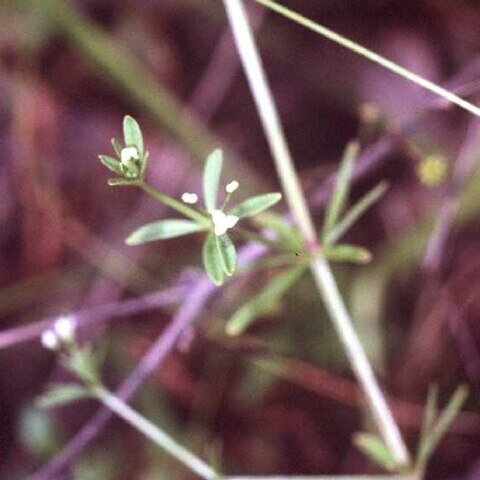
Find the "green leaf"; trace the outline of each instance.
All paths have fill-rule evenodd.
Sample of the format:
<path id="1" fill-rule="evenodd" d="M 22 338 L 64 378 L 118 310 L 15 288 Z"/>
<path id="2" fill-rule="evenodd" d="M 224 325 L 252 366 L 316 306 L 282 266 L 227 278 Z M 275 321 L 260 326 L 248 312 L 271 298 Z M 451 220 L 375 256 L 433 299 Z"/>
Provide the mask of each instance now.
<path id="1" fill-rule="evenodd" d="M 224 271 L 229 277 L 234 274 L 236 267 L 237 260 L 237 256 L 235 247 L 228 234 L 224 234 L 219 236 L 215 236 L 216 245 L 221 261 Z"/>
<path id="2" fill-rule="evenodd" d="M 359 264 L 365 264 L 370 262 L 372 258 L 370 251 L 362 247 L 357 246 L 348 244 L 339 244 L 341 245 L 326 246 L 324 252 L 326 258 L 331 261 L 338 262 L 349 262 Z"/>
<path id="3" fill-rule="evenodd" d="M 429 388 L 422 425 L 420 436 L 419 446 L 419 450 L 429 434 L 434 424 L 435 419 L 437 415 L 438 397 L 438 385 L 433 385 Z"/>
<path id="4" fill-rule="evenodd" d="M 139 180 L 137 179 L 114 178 L 113 178 L 111 178 L 107 180 L 107 184 L 110 186 L 138 186 L 139 184 Z"/>
<path id="5" fill-rule="evenodd" d="M 274 232 L 277 236 L 279 242 L 294 251 L 298 252 L 303 250 L 303 245 L 302 240 L 297 230 L 280 215 L 273 212 L 264 212 L 262 215 L 257 217 L 253 220 L 255 224 L 262 228 L 268 229 Z"/>
<path id="6" fill-rule="evenodd" d="M 204 243 L 203 248 L 202 254 L 204 266 L 207 274 L 215 285 L 219 286 L 223 284 L 225 277 L 224 269 L 222 263 L 218 249 L 216 243 L 216 237 L 213 233 L 209 233 Z"/>
<path id="7" fill-rule="evenodd" d="M 385 193 L 388 188 L 388 182 L 381 182 L 367 193 L 351 207 L 340 222 L 331 229 L 326 238 L 326 244 L 333 244 L 341 238 L 351 227 L 372 205 L 378 201 L 381 196 Z"/>
<path id="8" fill-rule="evenodd" d="M 381 438 L 376 435 L 366 433 L 358 433 L 354 435 L 353 442 L 357 448 L 363 452 L 369 459 L 378 465 L 389 471 L 394 471 L 398 469 L 398 465 L 394 457 Z"/>
<path id="9" fill-rule="evenodd" d="M 206 209 L 210 212 L 216 208 L 217 198 L 219 185 L 223 162 L 223 152 L 219 149 L 215 149 L 208 157 L 205 164 L 203 176 L 203 184 L 204 198 Z"/>
<path id="10" fill-rule="evenodd" d="M 338 172 L 336 184 L 331 199 L 327 208 L 325 218 L 322 235 L 322 240 L 324 244 L 328 234 L 337 222 L 338 218 L 346 203 L 348 196 L 354 164 L 354 160 L 358 153 L 359 147 L 358 142 L 350 142 L 347 146 L 342 159 L 341 165 Z"/>
<path id="11" fill-rule="evenodd" d="M 303 265 L 298 265 L 278 275 L 271 280 L 268 285 L 262 289 L 261 293 L 246 303 L 239 309 L 234 314 L 227 323 L 226 332 L 228 335 L 235 336 L 242 333 L 246 330 L 256 317 L 262 314 L 280 297 L 289 289 L 291 288 L 305 271 L 306 267 Z"/>
<path id="12" fill-rule="evenodd" d="M 454 419 L 464 404 L 468 397 L 468 388 L 465 386 L 459 386 L 452 396 L 447 405 L 435 424 L 425 436 L 422 440 L 419 450 L 417 461 L 418 468 L 422 471 L 448 429 Z M 431 417 L 432 413 L 429 414 Z"/>
<path id="13" fill-rule="evenodd" d="M 123 127 L 124 141 L 126 146 L 135 146 L 137 149 L 141 158 L 143 158 L 144 154 L 144 146 L 142 133 L 140 127 L 138 123 L 132 116 L 126 115 L 123 121 Z"/>
<path id="14" fill-rule="evenodd" d="M 112 138 L 111 141 L 113 147 L 115 152 L 119 159 L 121 156 L 122 146 L 118 140 L 116 138 Z"/>
<path id="15" fill-rule="evenodd" d="M 38 407 L 43 409 L 47 408 L 51 408 L 70 403 L 77 400 L 92 396 L 87 389 L 81 385 L 77 384 L 58 384 L 56 385 L 52 385 L 47 392 L 37 398 L 36 403 Z"/>
<path id="16" fill-rule="evenodd" d="M 125 243 L 132 246 L 139 245 L 149 242 L 162 239 L 168 239 L 182 236 L 197 232 L 205 229 L 206 228 L 190 220 L 176 219 L 166 219 L 164 220 L 156 221 L 146 224 L 135 231 L 125 240 Z"/>
<path id="17" fill-rule="evenodd" d="M 63 366 L 75 374 L 86 383 L 94 385 L 99 385 L 99 359 L 95 354 L 91 346 L 86 346 L 81 348 L 76 348 L 67 356 L 61 359 L 61 362 Z"/>
<path id="18" fill-rule="evenodd" d="M 233 208 L 229 213 L 229 214 L 237 216 L 241 218 L 249 217 L 257 214 L 269 208 L 277 203 L 281 200 L 281 193 L 269 193 L 256 196 L 250 198 L 242 202 Z"/>
<path id="19" fill-rule="evenodd" d="M 106 167 L 111 171 L 119 175 L 123 176 L 123 172 L 122 171 L 120 162 L 112 157 L 111 157 L 107 155 L 100 155 L 98 156 L 102 164 Z"/>

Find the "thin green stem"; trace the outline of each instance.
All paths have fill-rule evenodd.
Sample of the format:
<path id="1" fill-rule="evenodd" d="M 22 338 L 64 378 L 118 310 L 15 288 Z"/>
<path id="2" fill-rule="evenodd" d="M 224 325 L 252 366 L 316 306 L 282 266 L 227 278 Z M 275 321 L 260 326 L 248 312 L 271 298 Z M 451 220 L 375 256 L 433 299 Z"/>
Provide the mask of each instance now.
<path id="1" fill-rule="evenodd" d="M 187 217 L 196 222 L 206 226 L 210 226 L 209 220 L 203 215 L 194 209 L 188 206 L 157 190 L 142 180 L 137 184 L 145 193 L 149 195 L 156 200 L 166 205 Z"/>
<path id="2" fill-rule="evenodd" d="M 201 459 L 181 445 L 161 429 L 134 410 L 127 404 L 103 387 L 93 387 L 92 391 L 96 398 L 104 404 L 108 408 L 115 413 L 161 448 L 174 457 L 202 478 L 208 480 L 214 480 L 219 478 L 217 472 Z"/>
<path id="3" fill-rule="evenodd" d="M 364 391 L 378 428 L 398 464 L 405 465 L 409 464 L 409 455 L 397 425 L 382 393 L 361 343 L 354 329 L 352 322 L 346 309 L 330 268 L 320 250 L 314 247 L 318 244 L 314 226 L 288 147 L 275 104 L 263 68 L 243 4 L 241 0 L 223 0 L 238 49 L 275 163 L 276 168 L 285 192 L 287 200 L 304 241 L 316 255 L 310 262 L 310 268 L 319 292 L 325 303 L 358 380 Z"/>
<path id="4" fill-rule="evenodd" d="M 351 51 L 383 67 L 433 93 L 479 117 L 480 117 L 480 108 L 436 84 L 416 74 L 394 62 L 351 40 L 313 21 L 290 9 L 271 0 L 254 0 L 254 1 L 287 18 L 317 33 Z"/>

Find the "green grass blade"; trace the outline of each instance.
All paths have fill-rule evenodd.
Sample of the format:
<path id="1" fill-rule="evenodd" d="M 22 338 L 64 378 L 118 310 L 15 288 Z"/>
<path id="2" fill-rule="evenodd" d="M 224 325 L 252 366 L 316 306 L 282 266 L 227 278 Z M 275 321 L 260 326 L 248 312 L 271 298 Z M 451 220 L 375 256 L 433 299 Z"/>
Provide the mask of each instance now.
<path id="1" fill-rule="evenodd" d="M 322 240 L 325 244 L 328 235 L 335 225 L 341 213 L 345 206 L 348 197 L 355 159 L 358 154 L 359 146 L 357 142 L 350 142 L 347 146 L 344 153 L 338 173 L 335 188 L 326 211 L 324 224 L 322 234 Z"/>
<path id="2" fill-rule="evenodd" d="M 219 185 L 223 163 L 223 152 L 219 149 L 215 149 L 207 158 L 204 169 L 203 178 L 203 187 L 205 204 L 207 211 L 211 211 L 216 208 Z"/>

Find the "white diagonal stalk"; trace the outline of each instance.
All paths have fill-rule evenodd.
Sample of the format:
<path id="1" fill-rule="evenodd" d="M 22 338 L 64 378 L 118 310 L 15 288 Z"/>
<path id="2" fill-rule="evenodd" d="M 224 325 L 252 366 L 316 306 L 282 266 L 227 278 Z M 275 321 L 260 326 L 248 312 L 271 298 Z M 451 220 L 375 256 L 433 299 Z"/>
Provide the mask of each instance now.
<path id="1" fill-rule="evenodd" d="M 306 245 L 316 254 L 316 258 L 310 262 L 310 268 L 316 284 L 347 354 L 353 370 L 365 394 L 379 430 L 391 452 L 398 463 L 404 465 L 409 464 L 409 455 L 397 425 L 379 385 L 347 311 L 330 268 L 319 248 L 316 232 L 292 159 L 280 121 L 276 106 L 271 93 L 242 0 L 223 0 L 242 62 L 272 154 L 279 177 L 283 187 L 288 204 Z"/>

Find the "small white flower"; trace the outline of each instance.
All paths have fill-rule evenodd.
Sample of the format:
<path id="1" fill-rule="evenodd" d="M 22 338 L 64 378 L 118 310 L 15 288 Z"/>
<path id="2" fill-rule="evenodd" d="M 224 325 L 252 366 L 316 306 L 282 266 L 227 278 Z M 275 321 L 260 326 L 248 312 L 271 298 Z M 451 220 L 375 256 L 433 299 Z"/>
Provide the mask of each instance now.
<path id="1" fill-rule="evenodd" d="M 230 194 L 236 191 L 239 187 L 239 182 L 235 180 L 232 181 L 226 185 L 225 189 L 227 193 L 231 193 Z"/>
<path id="2" fill-rule="evenodd" d="M 133 146 L 129 146 L 131 147 L 126 147 L 121 150 L 121 163 L 125 165 L 125 166 L 129 166 L 132 160 L 138 160 L 139 158 L 139 154 L 137 148 Z"/>
<path id="3" fill-rule="evenodd" d="M 60 345 L 59 339 L 54 331 L 49 329 L 49 330 L 44 331 L 41 336 L 41 342 L 44 348 L 54 351 L 59 349 Z"/>
<path id="4" fill-rule="evenodd" d="M 193 193 L 186 192 L 182 194 L 181 198 L 184 203 L 189 204 L 195 204 L 198 202 L 198 198 L 197 194 Z"/>
<path id="5" fill-rule="evenodd" d="M 212 219 L 214 226 L 214 231 L 215 235 L 220 236 L 226 233 L 227 231 L 235 226 L 239 219 L 239 217 L 232 215 L 226 215 L 222 210 L 214 209 L 211 213 Z"/>
<path id="6" fill-rule="evenodd" d="M 75 318 L 71 315 L 66 315 L 60 317 L 55 321 L 53 329 L 56 334 L 61 341 L 65 342 L 69 342 L 73 341 L 76 325 Z"/>

